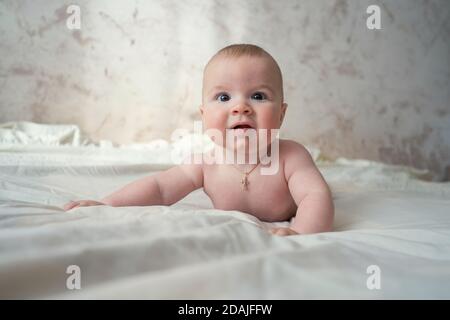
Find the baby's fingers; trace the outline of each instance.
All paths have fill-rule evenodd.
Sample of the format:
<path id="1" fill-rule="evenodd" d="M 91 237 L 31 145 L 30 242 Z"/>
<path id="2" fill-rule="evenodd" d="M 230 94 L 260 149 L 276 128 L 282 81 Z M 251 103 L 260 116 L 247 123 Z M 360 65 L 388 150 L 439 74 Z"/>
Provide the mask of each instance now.
<path id="1" fill-rule="evenodd" d="M 66 211 L 73 209 L 73 208 L 78 206 L 81 204 L 77 201 L 70 201 L 70 202 L 66 204 L 63 206 L 63 210 Z"/>
<path id="2" fill-rule="evenodd" d="M 297 232 L 289 228 L 274 228 L 270 230 L 270 233 L 275 234 L 273 235 L 284 236 L 294 235 L 298 234 Z"/>
<path id="3" fill-rule="evenodd" d="M 105 204 L 97 201 L 89 200 L 81 200 L 79 201 L 72 201 L 64 205 L 63 209 L 66 211 L 70 210 L 77 207 L 92 206 L 103 205 Z"/>

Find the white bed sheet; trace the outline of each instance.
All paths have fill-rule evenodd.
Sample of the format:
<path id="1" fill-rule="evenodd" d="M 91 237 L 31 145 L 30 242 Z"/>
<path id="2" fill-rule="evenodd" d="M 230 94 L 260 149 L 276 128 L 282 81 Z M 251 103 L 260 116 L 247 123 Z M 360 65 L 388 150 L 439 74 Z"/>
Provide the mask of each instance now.
<path id="1" fill-rule="evenodd" d="M 343 159 L 333 162 L 322 161 L 317 153 L 315 157 L 322 172 L 332 187 L 336 210 L 334 232 L 286 237 L 271 236 L 266 230 L 272 225 L 242 212 L 215 210 L 201 189 L 172 206 L 110 208 L 106 206 L 79 208 L 65 214 L 60 207 L 70 199 L 99 198 L 127 182 L 170 166 L 168 153 L 174 148 L 172 144 L 156 144 L 116 148 L 107 144 L 80 143 L 81 136 L 76 127 L 37 126 L 33 124 L 14 123 L 0 126 L 0 197 L 0 298 L 34 298 L 89 299 L 93 298 L 210 299 L 403 299 L 450 299 L 450 185 L 420 180 L 425 173 L 413 169 L 360 160 L 354 161 Z M 66 268 L 75 264 L 81 269 L 81 290 L 68 290 Z M 377 265 L 381 271 L 381 289 L 369 290 L 366 284 L 369 275 L 366 271 L 369 265 Z M 47 135 L 40 132 L 49 127 Z"/>

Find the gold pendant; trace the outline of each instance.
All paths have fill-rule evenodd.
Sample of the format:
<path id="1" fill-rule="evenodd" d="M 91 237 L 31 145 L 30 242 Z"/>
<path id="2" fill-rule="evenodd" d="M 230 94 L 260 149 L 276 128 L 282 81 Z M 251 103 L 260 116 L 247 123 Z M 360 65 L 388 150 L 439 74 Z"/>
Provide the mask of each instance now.
<path id="1" fill-rule="evenodd" d="M 247 177 L 247 174 L 243 174 L 245 175 L 243 176 L 241 182 L 242 186 L 242 190 L 244 190 L 244 191 L 248 190 L 248 185 L 250 184 Z"/>

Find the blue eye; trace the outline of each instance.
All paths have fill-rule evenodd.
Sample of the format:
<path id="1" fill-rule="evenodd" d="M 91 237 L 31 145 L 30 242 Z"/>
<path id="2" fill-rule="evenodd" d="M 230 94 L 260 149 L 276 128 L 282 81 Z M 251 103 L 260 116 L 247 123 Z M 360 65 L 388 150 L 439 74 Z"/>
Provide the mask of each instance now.
<path id="1" fill-rule="evenodd" d="M 266 95 L 264 93 L 260 92 L 258 92 L 254 93 L 251 97 L 252 99 L 257 100 L 263 100 L 267 99 Z"/>
<path id="2" fill-rule="evenodd" d="M 222 93 L 218 95 L 216 99 L 217 99 L 222 102 L 225 102 L 230 100 L 230 96 L 229 95 L 225 93 Z"/>

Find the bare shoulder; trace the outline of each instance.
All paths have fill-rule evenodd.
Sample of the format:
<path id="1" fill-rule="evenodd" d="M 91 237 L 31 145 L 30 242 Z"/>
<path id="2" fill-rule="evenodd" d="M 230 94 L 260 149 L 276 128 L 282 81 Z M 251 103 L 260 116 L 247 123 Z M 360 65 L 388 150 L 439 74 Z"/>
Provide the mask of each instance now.
<path id="1" fill-rule="evenodd" d="M 203 186 L 203 163 L 201 155 L 197 154 L 192 154 L 187 157 L 184 160 L 178 167 L 192 182 L 197 188 Z"/>
<path id="2" fill-rule="evenodd" d="M 301 144 L 291 140 L 280 139 L 280 159 L 284 165 L 284 169 L 285 175 L 287 179 L 295 172 L 299 170 L 305 171 L 309 169 L 316 169 L 315 164 L 308 150 Z"/>
<path id="3" fill-rule="evenodd" d="M 291 140 L 284 139 L 280 139 L 280 152 L 283 151 L 286 153 L 295 153 L 298 155 L 304 155 L 309 154 L 308 150 L 301 144 L 295 141 Z"/>

